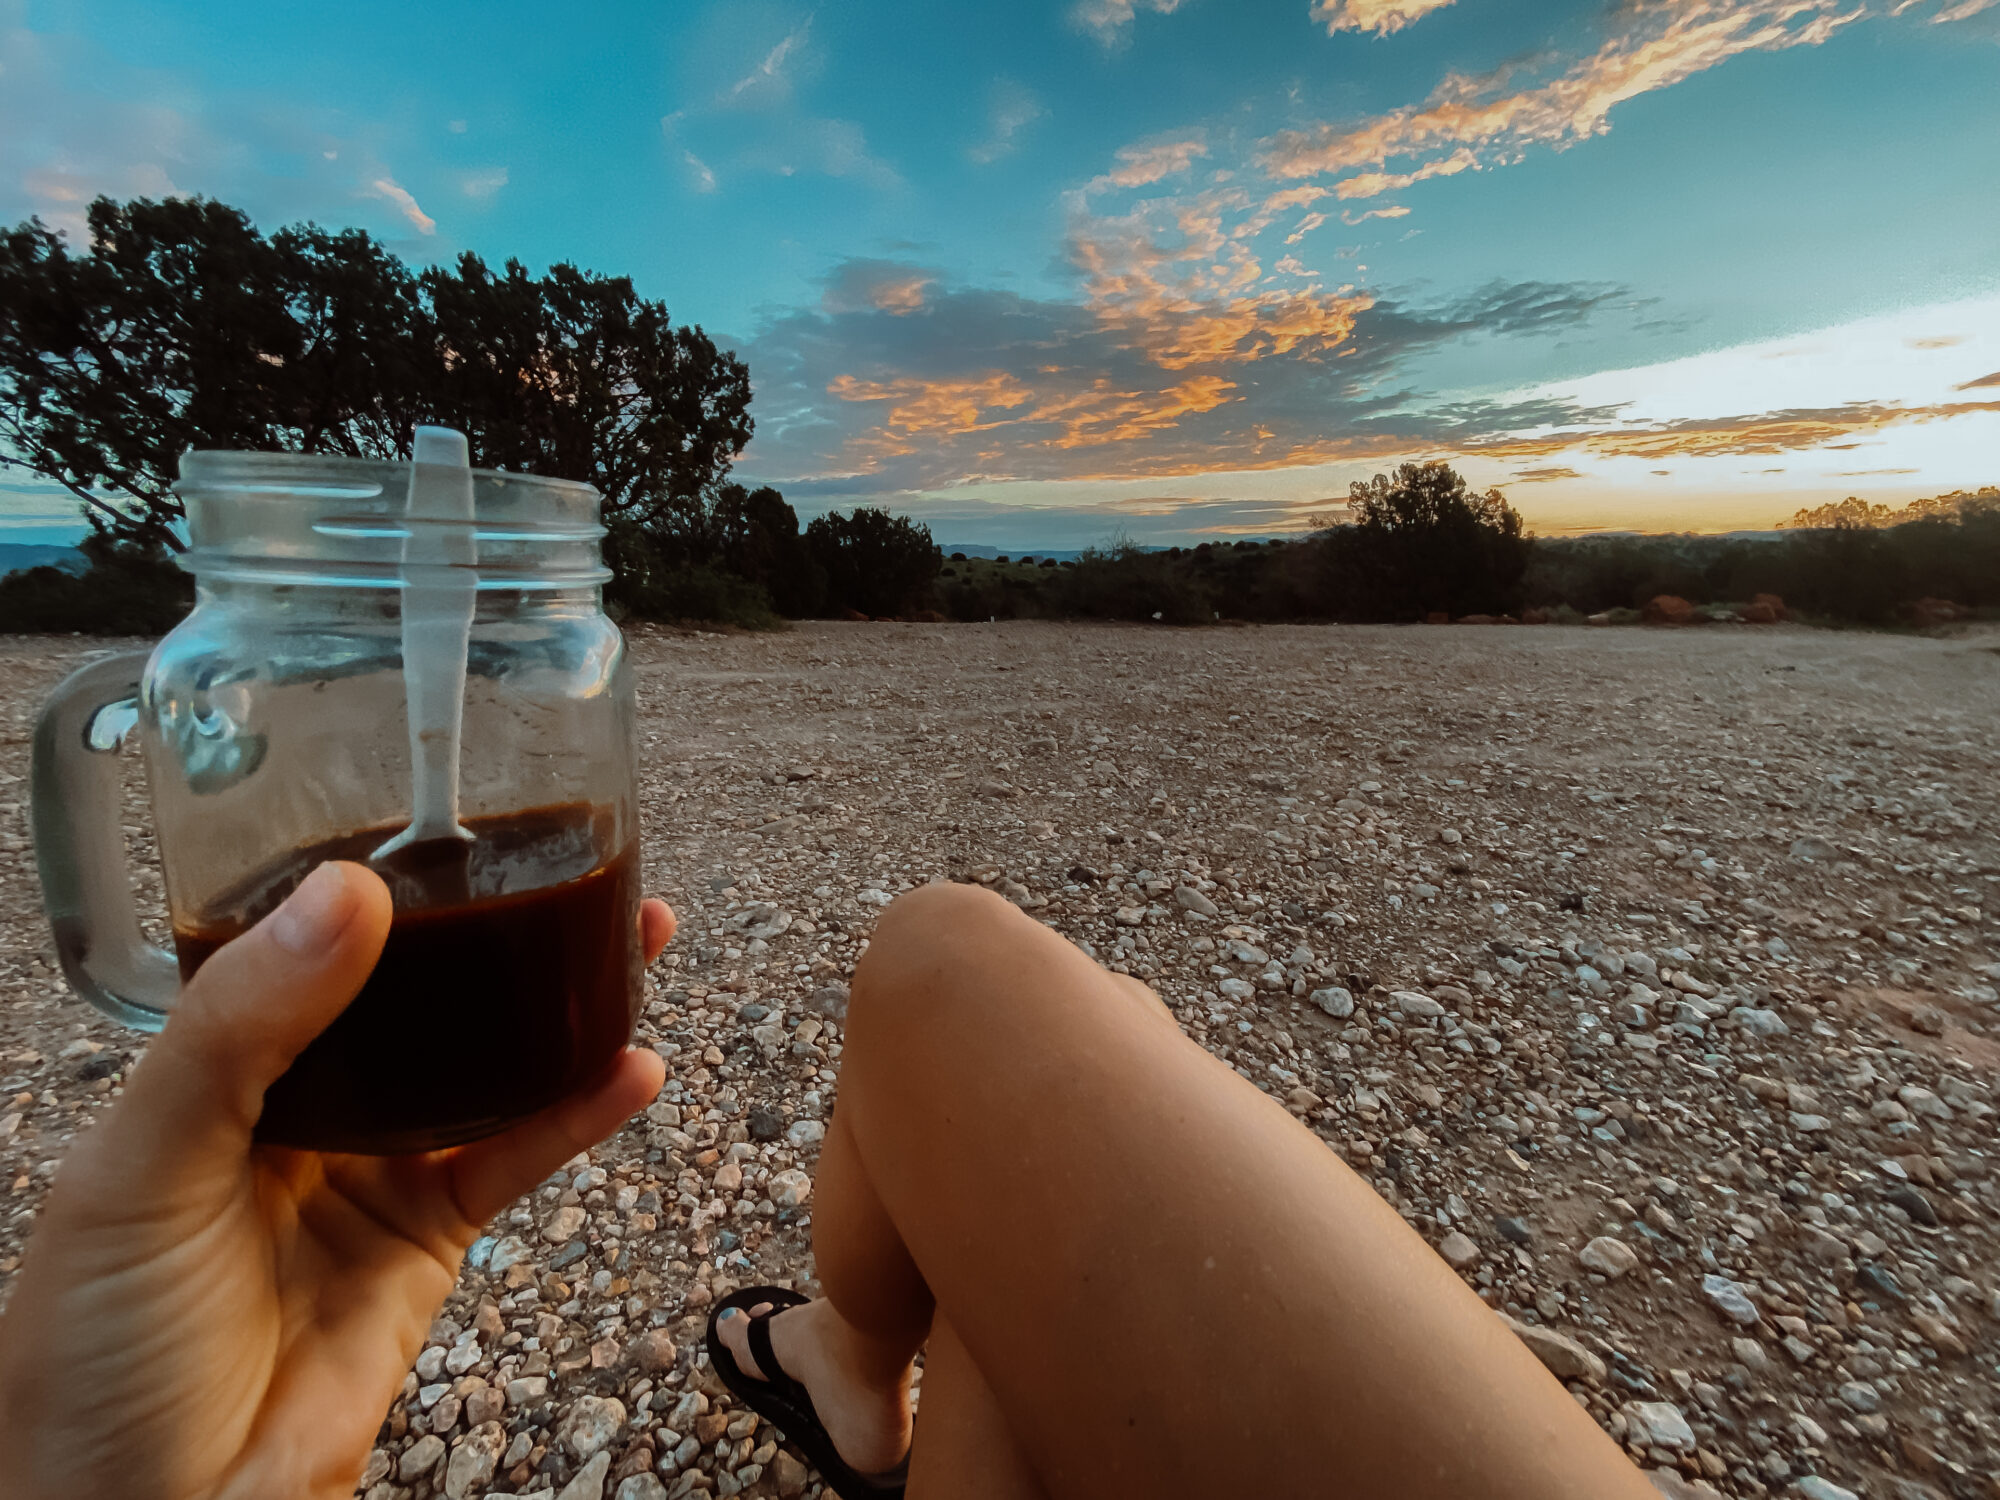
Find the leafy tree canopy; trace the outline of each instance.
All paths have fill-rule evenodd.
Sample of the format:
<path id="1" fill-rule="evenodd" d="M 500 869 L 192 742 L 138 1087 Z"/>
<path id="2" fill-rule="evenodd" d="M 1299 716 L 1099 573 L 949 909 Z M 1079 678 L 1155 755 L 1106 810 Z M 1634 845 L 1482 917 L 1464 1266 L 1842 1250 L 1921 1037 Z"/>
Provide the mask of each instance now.
<path id="1" fill-rule="evenodd" d="M 942 556 L 926 526 L 879 509 L 863 507 L 846 514 L 833 513 L 814 519 L 805 530 L 806 551 L 824 571 L 831 603 L 874 617 L 892 617 L 922 606 L 941 568 Z"/>
<path id="2" fill-rule="evenodd" d="M 630 281 L 559 265 L 537 278 L 513 260 L 496 273 L 475 255 L 417 275 L 366 233 L 297 225 L 264 237 L 241 212 L 210 200 L 97 200 L 88 210 L 89 254 L 77 254 L 37 220 L 0 233 L 0 465 L 27 468 L 67 487 L 103 533 L 175 548 L 182 509 L 169 488 L 185 448 L 280 449 L 380 457 L 408 456 L 414 426 L 431 421 L 465 430 L 478 464 L 590 481 L 604 494 L 606 520 L 647 529 L 706 525 L 704 508 L 751 434 L 748 369 L 698 328 L 673 325 L 663 304 L 638 297 Z"/>

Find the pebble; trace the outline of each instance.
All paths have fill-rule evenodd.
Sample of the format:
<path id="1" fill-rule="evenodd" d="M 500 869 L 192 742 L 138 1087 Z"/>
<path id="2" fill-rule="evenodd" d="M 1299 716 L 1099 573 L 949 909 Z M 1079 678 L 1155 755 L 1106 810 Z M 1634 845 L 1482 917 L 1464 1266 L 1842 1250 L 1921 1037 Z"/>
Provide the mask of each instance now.
<path id="1" fill-rule="evenodd" d="M 574 1239 L 587 1221 L 587 1215 L 581 1207 L 573 1205 L 558 1208 L 542 1226 L 541 1237 L 547 1243 L 559 1245 Z"/>
<path id="2" fill-rule="evenodd" d="M 447 1464 L 444 1491 L 449 1500 L 467 1500 L 491 1481 L 507 1444 L 507 1433 L 498 1421 L 488 1421 L 474 1427 L 452 1450 Z"/>
<path id="3" fill-rule="evenodd" d="M 1731 1018 L 1746 1032 L 1759 1039 L 1766 1039 L 1789 1034 L 1790 1029 L 1786 1022 L 1773 1010 L 1757 1008 L 1739 1007 L 1730 1012 Z"/>
<path id="4" fill-rule="evenodd" d="M 1562 1380 L 1582 1379 L 1595 1384 L 1605 1381 L 1608 1371 L 1604 1360 L 1572 1338 L 1548 1327 L 1522 1323 L 1502 1315 L 1508 1326 L 1546 1368 Z"/>
<path id="5" fill-rule="evenodd" d="M 402 1453 L 397 1465 L 397 1476 L 403 1483 L 410 1483 L 430 1473 L 445 1456 L 446 1446 L 442 1439 L 433 1434 L 424 1434 Z"/>
<path id="6" fill-rule="evenodd" d="M 1761 1322 L 1761 1312 L 1742 1287 L 1731 1279 L 1714 1274 L 1704 1276 L 1701 1286 L 1702 1294 L 1716 1310 L 1729 1320 L 1743 1327 L 1752 1327 Z"/>
<path id="7" fill-rule="evenodd" d="M 810 1195 L 812 1187 L 812 1180 L 803 1170 L 789 1169 L 775 1175 L 770 1182 L 770 1195 L 774 1204 L 781 1209 L 797 1208 L 805 1203 Z"/>
<path id="8" fill-rule="evenodd" d="M 1842 1487 L 1820 1477 L 1808 1475 L 1797 1479 L 1791 1487 L 1791 1493 L 1797 1496 L 1799 1500 L 1859 1500 L 1856 1492 Z"/>
<path id="9" fill-rule="evenodd" d="M 808 1480 L 808 1469 L 786 1450 L 780 1449 L 773 1461 L 772 1472 L 777 1493 L 788 1500 L 802 1493 Z"/>
<path id="10" fill-rule="evenodd" d="M 1640 1257 L 1630 1246 L 1615 1237 L 1603 1236 L 1594 1239 L 1587 1243 L 1578 1254 L 1579 1261 L 1588 1269 L 1613 1280 L 1623 1276 L 1637 1266 Z"/>
<path id="11" fill-rule="evenodd" d="M 577 1462 L 582 1463 L 610 1446 L 624 1428 L 627 1414 L 623 1403 L 615 1398 L 585 1395 L 574 1402 L 557 1429 L 557 1439 Z"/>
<path id="12" fill-rule="evenodd" d="M 599 1452 L 579 1469 L 575 1476 L 556 1494 L 555 1500 L 603 1500 L 604 1487 L 612 1462 L 609 1452 Z"/>
<path id="13" fill-rule="evenodd" d="M 1935 1207 L 1921 1191 L 1907 1184 L 1901 1184 L 1890 1189 L 1884 1196 L 1884 1201 L 1902 1210 L 1913 1221 L 1927 1227 L 1935 1227 L 1939 1221 Z"/>
<path id="14" fill-rule="evenodd" d="M 1876 1387 L 1864 1381 L 1845 1381 L 1839 1387 L 1837 1393 L 1839 1400 L 1852 1411 L 1862 1414 L 1869 1414 L 1878 1410 L 1881 1403 L 1880 1393 Z"/>
<path id="15" fill-rule="evenodd" d="M 1183 884 L 1174 891 L 1175 899 L 1178 905 L 1185 910 L 1211 917 L 1219 916 L 1219 909 L 1210 897 L 1194 887 Z"/>
<path id="16" fill-rule="evenodd" d="M 1344 1019 L 1353 1015 L 1356 1008 L 1355 998 L 1349 989 L 1338 986 L 1329 986 L 1314 991 L 1309 995 L 1310 1002 L 1326 1014 L 1337 1019 Z"/>
<path id="17" fill-rule="evenodd" d="M 1481 1252 L 1477 1244 L 1461 1232 L 1454 1230 L 1445 1235 L 1438 1245 L 1439 1253 L 1453 1268 L 1462 1270 L 1476 1263 L 1481 1257 Z"/>
<path id="18" fill-rule="evenodd" d="M 656 1374 L 672 1369 L 678 1357 L 678 1351 L 672 1339 L 664 1329 L 651 1329 L 641 1334 L 633 1349 L 638 1368 L 649 1373 Z"/>
<path id="19" fill-rule="evenodd" d="M 1628 1442 L 1643 1447 L 1657 1447 L 1672 1453 L 1692 1453 L 1697 1445 L 1694 1433 L 1678 1407 L 1666 1402 L 1632 1402 L 1621 1408 L 1628 1425 Z"/>

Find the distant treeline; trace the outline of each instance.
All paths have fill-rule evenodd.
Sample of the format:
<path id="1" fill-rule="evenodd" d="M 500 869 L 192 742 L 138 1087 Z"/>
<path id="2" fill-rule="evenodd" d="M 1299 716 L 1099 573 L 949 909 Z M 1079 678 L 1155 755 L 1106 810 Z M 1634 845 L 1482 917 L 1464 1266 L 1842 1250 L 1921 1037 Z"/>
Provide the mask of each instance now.
<path id="1" fill-rule="evenodd" d="M 1765 595 L 1778 595 L 1795 618 L 1850 624 L 1932 623 L 1961 611 L 2000 611 L 2000 487 L 1917 502 L 1897 512 L 1855 501 L 1800 514 L 1788 529 L 1770 536 L 1625 535 L 1535 540 L 1497 491 L 1477 495 L 1444 463 L 1412 465 L 1353 488 L 1349 520 L 1295 540 L 1218 542 L 1160 551 L 1120 542 L 1070 558 L 943 556 L 922 524 L 875 508 L 818 517 L 803 527 L 777 490 L 724 483 L 677 528 L 613 526 L 606 550 L 616 574 L 606 593 L 614 610 L 629 617 L 726 623 L 755 629 L 811 617 L 981 621 L 1014 618 L 1127 620 L 1189 625 L 1222 621 L 1631 620 L 1661 595 L 1687 602 L 1712 619 Z M 87 543 L 88 573 L 36 567 L 0 581 L 0 631 L 160 632 L 192 603 L 190 582 L 162 553 L 96 536 Z"/>
<path id="2" fill-rule="evenodd" d="M 1414 465 L 1355 489 L 1354 524 L 1336 525 L 1299 540 L 1223 542 L 1159 551 L 1116 545 L 1067 563 L 949 558 L 938 581 L 941 607 L 950 618 L 1099 618 L 1191 623 L 1225 620 L 1414 621 L 1435 618 L 1631 619 L 1662 595 L 1684 600 L 1713 617 L 1766 595 L 1778 595 L 1795 617 L 1832 623 L 1922 623 L 1950 615 L 1941 602 L 1970 611 L 2000 610 L 2000 487 L 1917 502 L 1899 512 L 1854 501 L 1801 514 L 1780 535 L 1760 537 L 1669 535 L 1532 539 L 1511 528 L 1498 495 L 1472 496 L 1445 465 Z M 1432 489 L 1429 503 L 1390 506 Z"/>

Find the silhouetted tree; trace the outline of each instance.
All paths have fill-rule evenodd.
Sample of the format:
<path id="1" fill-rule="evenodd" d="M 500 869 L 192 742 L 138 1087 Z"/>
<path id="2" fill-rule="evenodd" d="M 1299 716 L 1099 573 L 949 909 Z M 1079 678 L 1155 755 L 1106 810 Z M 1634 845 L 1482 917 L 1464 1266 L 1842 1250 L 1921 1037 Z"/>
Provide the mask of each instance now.
<path id="1" fill-rule="evenodd" d="M 897 616 L 925 606 L 943 560 L 927 526 L 879 509 L 862 507 L 848 514 L 832 513 L 812 520 L 804 533 L 808 551 L 827 577 L 827 603 L 877 617 Z"/>
<path id="2" fill-rule="evenodd" d="M 202 199 L 118 204 L 101 198 L 88 208 L 90 254 L 72 255 L 64 239 L 34 220 L 0 234 L 0 465 L 29 469 L 68 488 L 95 527 L 117 537 L 176 549 L 181 506 L 170 490 L 181 451 L 192 447 L 271 449 L 382 456 L 408 451 L 411 429 L 424 413 L 422 368 L 429 353 L 417 281 L 388 251 L 357 230 L 335 235 L 306 224 L 264 239 L 239 211 Z"/>
<path id="3" fill-rule="evenodd" d="M 1322 533 L 1323 559 L 1332 612 L 1360 618 L 1411 619 L 1431 613 L 1500 615 L 1517 611 L 1530 548 L 1519 516 L 1496 489 L 1476 495 L 1457 472 L 1443 462 L 1402 464 L 1394 473 L 1351 484 L 1349 507 L 1355 523 Z"/>
<path id="4" fill-rule="evenodd" d="M 764 486 L 751 491 L 736 483 L 722 485 L 711 511 L 718 561 L 722 567 L 765 589 L 779 614 L 796 618 L 817 614 L 824 605 L 827 587 L 826 573 L 809 551 L 794 511 L 775 488 Z"/>
<path id="5" fill-rule="evenodd" d="M 466 431 L 477 464 L 589 481 L 602 491 L 607 522 L 653 534 L 707 531 L 706 506 L 751 433 L 748 369 L 695 327 L 674 326 L 663 304 L 638 297 L 630 281 L 558 265 L 539 278 L 512 260 L 496 273 L 475 255 L 416 276 L 366 233 L 297 226 L 263 237 L 240 211 L 203 199 L 119 204 L 101 198 L 88 209 L 90 254 L 73 254 L 63 238 L 34 220 L 0 234 L 0 463 L 38 472 L 71 490 L 97 528 L 120 538 L 176 548 L 181 506 L 169 488 L 184 448 L 278 449 L 382 457 L 407 456 L 414 425 L 435 421 Z"/>

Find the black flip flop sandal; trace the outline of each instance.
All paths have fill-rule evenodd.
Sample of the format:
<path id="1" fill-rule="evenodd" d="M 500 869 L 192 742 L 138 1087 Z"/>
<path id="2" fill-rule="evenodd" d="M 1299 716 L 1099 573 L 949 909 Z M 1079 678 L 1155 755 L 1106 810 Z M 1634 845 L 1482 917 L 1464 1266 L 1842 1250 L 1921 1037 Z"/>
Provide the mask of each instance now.
<path id="1" fill-rule="evenodd" d="M 777 1312 L 812 1300 L 787 1288 L 763 1286 L 742 1289 L 721 1300 L 712 1312 L 706 1335 L 707 1356 L 727 1388 L 795 1444 L 841 1500 L 902 1500 L 908 1472 L 908 1455 L 894 1470 L 875 1475 L 861 1475 L 842 1460 L 816 1412 L 807 1389 L 782 1369 L 772 1349 L 768 1321 Z M 768 1303 L 773 1311 L 751 1317 L 748 1340 L 751 1356 L 770 1379 L 762 1381 L 745 1373 L 719 1337 L 720 1315 L 733 1308 L 751 1316 L 751 1308 Z"/>

